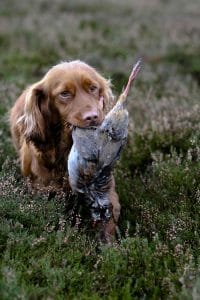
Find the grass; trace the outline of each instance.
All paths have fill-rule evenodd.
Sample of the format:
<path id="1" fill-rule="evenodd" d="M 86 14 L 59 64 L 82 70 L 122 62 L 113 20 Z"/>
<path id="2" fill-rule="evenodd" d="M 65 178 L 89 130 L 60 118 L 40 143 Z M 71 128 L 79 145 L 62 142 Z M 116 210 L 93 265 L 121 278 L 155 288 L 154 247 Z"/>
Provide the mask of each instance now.
<path id="1" fill-rule="evenodd" d="M 200 71 L 199 48 L 199 4 L 197 0 L 187 1 L 118 1 L 71 1 L 57 0 L 51 3 L 45 0 L 38 0 L 30 2 L 24 0 L 18 1 L 2 0 L 0 6 L 0 156 L 0 293 L 2 300 L 19 299 L 195 299 L 200 299 L 200 171 L 199 75 Z M 144 66 L 129 97 L 130 131 L 128 143 L 115 170 L 115 176 L 122 209 L 119 225 L 120 239 L 111 247 L 98 244 L 95 234 L 85 225 L 77 226 L 83 215 L 74 220 L 74 213 L 70 203 L 75 200 L 61 193 L 56 195 L 46 192 L 34 194 L 29 191 L 19 169 L 19 163 L 12 145 L 7 121 L 9 108 L 26 86 L 40 79 L 49 67 L 63 60 L 82 59 L 96 67 L 103 74 L 112 79 L 114 92 L 118 94 L 124 85 L 132 65 L 140 55 L 144 58 Z"/>

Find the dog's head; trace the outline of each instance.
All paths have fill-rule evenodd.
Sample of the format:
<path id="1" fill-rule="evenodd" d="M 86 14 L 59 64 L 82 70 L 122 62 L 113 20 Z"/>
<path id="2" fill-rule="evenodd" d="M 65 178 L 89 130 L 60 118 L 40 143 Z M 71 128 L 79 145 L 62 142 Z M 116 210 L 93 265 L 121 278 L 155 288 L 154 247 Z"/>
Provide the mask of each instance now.
<path id="1" fill-rule="evenodd" d="M 27 138 L 40 140 L 44 142 L 53 135 L 54 130 L 60 126 L 64 127 L 69 125 L 72 125 L 84 128 L 92 126 L 98 126 L 103 120 L 105 115 L 110 109 L 112 105 L 113 95 L 110 86 L 110 82 L 100 75 L 95 69 L 80 61 L 73 61 L 59 64 L 50 69 L 41 81 L 31 86 L 25 93 L 25 105 L 23 118 L 25 126 L 25 133 Z"/>

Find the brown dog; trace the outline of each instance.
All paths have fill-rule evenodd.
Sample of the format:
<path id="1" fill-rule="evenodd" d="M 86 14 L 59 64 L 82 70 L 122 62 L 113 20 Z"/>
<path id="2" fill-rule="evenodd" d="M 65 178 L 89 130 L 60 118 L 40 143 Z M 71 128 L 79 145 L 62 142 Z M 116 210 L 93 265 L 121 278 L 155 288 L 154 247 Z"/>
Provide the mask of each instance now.
<path id="1" fill-rule="evenodd" d="M 68 154 L 72 146 L 71 125 L 86 128 L 93 125 L 99 125 L 112 106 L 113 96 L 110 86 L 110 82 L 103 77 L 94 69 L 88 65 L 80 61 L 74 61 L 60 63 L 49 70 L 43 79 L 26 89 L 18 99 L 11 110 L 10 117 L 11 132 L 13 141 L 20 158 L 21 168 L 23 175 L 30 178 L 33 183 L 38 183 L 44 186 L 52 185 L 56 187 L 63 187 L 66 171 Z M 110 192 L 110 201 L 113 207 L 113 218 L 106 227 L 107 234 L 114 234 L 115 223 L 118 219 L 120 211 L 120 206 L 115 189 L 114 178 Z"/>

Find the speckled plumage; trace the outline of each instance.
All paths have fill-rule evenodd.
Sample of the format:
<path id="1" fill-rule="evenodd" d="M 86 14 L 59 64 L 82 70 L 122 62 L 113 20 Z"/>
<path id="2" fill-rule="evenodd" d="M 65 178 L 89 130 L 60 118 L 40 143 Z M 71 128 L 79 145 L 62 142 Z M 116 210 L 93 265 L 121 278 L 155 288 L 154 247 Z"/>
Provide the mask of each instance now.
<path id="1" fill-rule="evenodd" d="M 132 82 L 135 78 L 140 68 L 140 60 L 134 67 L 129 79 L 129 81 L 126 88 L 119 98 L 116 104 L 110 112 L 106 116 L 100 127 L 93 127 L 85 129 L 74 127 L 72 135 L 73 141 L 73 145 L 68 158 L 68 169 L 70 185 L 75 193 L 81 193 L 85 196 L 88 206 L 90 207 L 92 219 L 95 221 L 108 221 L 112 213 L 111 205 L 109 201 L 108 194 L 110 187 L 110 183 L 112 179 L 112 170 L 117 159 L 119 159 L 121 152 L 126 142 L 128 131 L 128 112 L 124 104 L 126 99 Z"/>

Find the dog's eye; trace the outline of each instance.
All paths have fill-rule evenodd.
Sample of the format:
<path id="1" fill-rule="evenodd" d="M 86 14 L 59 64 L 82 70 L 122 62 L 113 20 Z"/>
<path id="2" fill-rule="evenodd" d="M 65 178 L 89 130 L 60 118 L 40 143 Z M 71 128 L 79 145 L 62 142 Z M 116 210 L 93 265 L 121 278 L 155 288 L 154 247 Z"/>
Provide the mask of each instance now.
<path id="1" fill-rule="evenodd" d="M 89 92 L 94 93 L 98 90 L 98 87 L 94 85 L 91 85 L 89 88 Z"/>
<path id="2" fill-rule="evenodd" d="M 72 93 L 68 91 L 64 91 L 60 93 L 59 96 L 63 99 L 68 99 L 72 98 Z"/>

